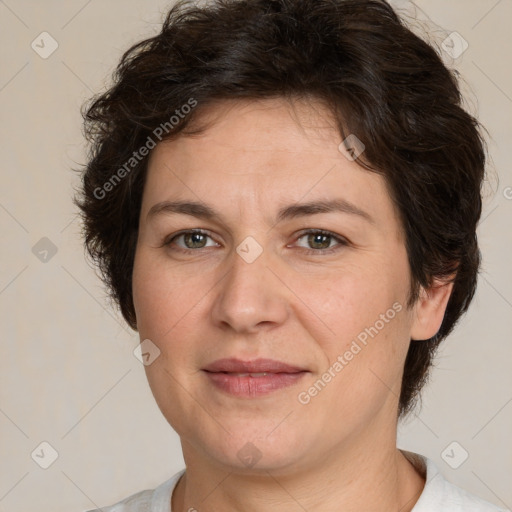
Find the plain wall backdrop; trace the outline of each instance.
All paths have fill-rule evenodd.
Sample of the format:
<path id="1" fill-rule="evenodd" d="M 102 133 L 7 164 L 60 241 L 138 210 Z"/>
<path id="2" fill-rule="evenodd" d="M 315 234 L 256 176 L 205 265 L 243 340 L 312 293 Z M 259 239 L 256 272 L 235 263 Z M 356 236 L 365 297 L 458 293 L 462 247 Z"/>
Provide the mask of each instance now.
<path id="1" fill-rule="evenodd" d="M 146 381 L 143 367 L 133 353 L 139 339 L 109 304 L 103 287 L 84 257 L 78 214 L 70 199 L 80 179 L 73 170 L 85 162 L 80 106 L 95 93 L 104 90 L 122 53 L 134 42 L 156 33 L 171 2 L 160 0 L 69 0 L 0 0 L 0 155 L 2 183 L 0 193 L 1 264 L 0 269 L 1 354 L 0 363 L 0 512 L 25 512 L 29 510 L 79 511 L 111 504 L 139 490 L 154 487 L 184 467 L 179 440 L 157 408 Z M 422 408 L 399 428 L 399 446 L 431 457 L 450 481 L 502 507 L 512 508 L 512 371 L 512 273 L 511 268 L 512 162 L 512 73 L 510 68 L 512 0 L 403 0 L 392 4 L 420 20 L 412 24 L 419 33 L 426 28 L 448 65 L 460 71 L 468 108 L 489 129 L 490 181 L 485 190 L 485 207 L 478 233 L 484 260 L 477 294 L 468 314 L 441 347 L 429 386 L 424 390 Z"/>

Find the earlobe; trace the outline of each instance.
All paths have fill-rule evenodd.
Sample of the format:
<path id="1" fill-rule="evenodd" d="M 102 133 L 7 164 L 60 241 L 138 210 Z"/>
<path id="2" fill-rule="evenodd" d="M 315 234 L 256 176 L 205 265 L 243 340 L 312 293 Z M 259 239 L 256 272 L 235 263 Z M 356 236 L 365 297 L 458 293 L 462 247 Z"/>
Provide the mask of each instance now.
<path id="1" fill-rule="evenodd" d="M 434 280 L 433 284 L 427 289 L 421 288 L 420 295 L 414 306 L 415 313 L 410 335 L 412 340 L 427 340 L 436 335 L 441 326 L 449 299 L 453 288 L 453 280 Z"/>

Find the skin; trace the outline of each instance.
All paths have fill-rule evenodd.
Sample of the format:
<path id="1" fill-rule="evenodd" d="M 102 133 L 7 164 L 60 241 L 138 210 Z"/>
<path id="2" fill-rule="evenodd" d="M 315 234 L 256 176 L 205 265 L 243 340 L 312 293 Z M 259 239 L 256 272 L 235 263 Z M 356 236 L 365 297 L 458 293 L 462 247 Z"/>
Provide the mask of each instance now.
<path id="1" fill-rule="evenodd" d="M 142 205 L 133 276 L 134 303 L 141 340 L 150 339 L 161 353 L 146 369 L 149 385 L 164 416 L 180 436 L 187 469 L 172 497 L 172 512 L 197 511 L 336 511 L 412 510 L 426 482 L 396 447 L 397 411 L 403 365 L 411 339 L 428 339 L 439 329 L 452 286 L 436 282 L 431 290 L 423 290 L 414 308 L 406 308 L 410 284 L 410 271 L 400 222 L 382 176 L 365 170 L 338 150 L 341 138 L 328 111 L 320 103 L 276 99 L 259 101 L 221 101 L 202 110 L 199 120 L 205 127 L 202 133 L 159 143 L 150 156 Z M 215 360 L 230 357 L 242 359 L 272 358 L 309 370 L 298 384 L 257 398 L 237 398 L 217 390 L 200 369 Z M 298 394 L 312 386 L 350 346 L 353 340 L 397 303 L 403 307 L 308 404 L 299 403 Z M 316 213 L 277 222 L 277 210 L 285 205 L 342 198 L 368 214 L 373 221 L 345 212 Z M 178 199 L 204 202 L 221 214 L 218 218 L 208 219 L 168 212 L 147 215 L 155 204 Z M 235 251 L 248 235 L 254 238 L 264 251 L 250 264 Z M 261 458 L 250 468 L 236 454 L 250 441 Z M 181 230 L 208 230 L 195 246 L 191 237 L 171 238 Z M 318 241 L 302 233 L 309 228 L 333 232 L 333 237 Z"/>

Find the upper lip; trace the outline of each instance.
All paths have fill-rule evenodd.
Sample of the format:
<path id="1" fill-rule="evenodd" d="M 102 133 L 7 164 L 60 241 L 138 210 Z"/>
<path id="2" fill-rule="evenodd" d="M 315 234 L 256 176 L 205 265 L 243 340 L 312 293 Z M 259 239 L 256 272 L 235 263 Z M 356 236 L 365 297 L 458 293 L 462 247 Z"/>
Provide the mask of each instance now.
<path id="1" fill-rule="evenodd" d="M 227 358 L 217 360 L 202 369 L 209 372 L 247 373 L 296 373 L 306 371 L 308 371 L 303 368 L 287 364 L 277 360 L 261 358 L 249 361 L 245 361 L 234 358 Z"/>

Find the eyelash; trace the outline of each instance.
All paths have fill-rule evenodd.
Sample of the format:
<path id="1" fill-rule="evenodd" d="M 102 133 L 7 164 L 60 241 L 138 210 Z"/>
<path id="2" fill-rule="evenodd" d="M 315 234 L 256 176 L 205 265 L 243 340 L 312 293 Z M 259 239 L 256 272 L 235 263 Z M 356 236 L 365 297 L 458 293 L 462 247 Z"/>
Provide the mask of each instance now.
<path id="1" fill-rule="evenodd" d="M 320 235 L 327 236 L 338 242 L 337 246 L 326 249 L 308 249 L 302 248 L 305 254 L 309 255 L 328 254 L 338 251 L 341 248 L 349 245 L 347 240 L 329 231 L 318 229 L 309 229 L 301 232 L 295 241 L 297 241 L 307 235 Z M 191 230 L 185 230 L 177 233 L 168 238 L 164 241 L 163 246 L 170 246 L 178 237 L 188 234 L 201 234 L 213 239 L 208 232 L 200 229 L 193 229 Z M 187 249 L 177 246 L 173 250 L 185 253 L 190 253 L 191 251 L 195 251 L 205 248 L 193 249 Z"/>

